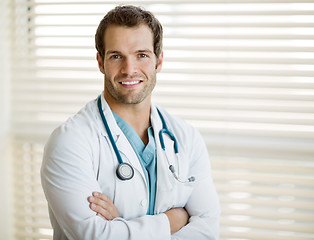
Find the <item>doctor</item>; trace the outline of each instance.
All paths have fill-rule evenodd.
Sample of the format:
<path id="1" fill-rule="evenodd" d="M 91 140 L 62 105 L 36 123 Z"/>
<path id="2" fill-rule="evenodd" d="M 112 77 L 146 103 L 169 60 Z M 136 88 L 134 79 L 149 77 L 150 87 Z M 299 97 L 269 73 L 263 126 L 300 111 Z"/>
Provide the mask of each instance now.
<path id="1" fill-rule="evenodd" d="M 46 144 L 41 171 L 42 186 L 48 202 L 50 218 L 54 232 L 54 239 L 67 239 L 148 240 L 168 240 L 172 239 L 189 240 L 219 239 L 219 225 L 220 207 L 211 176 L 211 170 L 206 147 L 199 133 L 191 126 L 151 103 L 151 95 L 156 83 L 156 75 L 161 69 L 163 60 L 162 45 L 162 27 L 156 18 L 149 12 L 135 6 L 119 6 L 109 12 L 99 24 L 95 38 L 96 42 L 98 67 L 104 75 L 104 91 L 100 95 L 54 131 Z"/>

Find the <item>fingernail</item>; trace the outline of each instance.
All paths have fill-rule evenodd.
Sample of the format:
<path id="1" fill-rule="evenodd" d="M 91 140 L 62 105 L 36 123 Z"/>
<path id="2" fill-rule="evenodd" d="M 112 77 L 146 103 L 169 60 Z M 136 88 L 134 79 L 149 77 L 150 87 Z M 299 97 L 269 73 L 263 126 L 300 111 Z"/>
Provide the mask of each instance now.
<path id="1" fill-rule="evenodd" d="M 89 199 L 91 203 L 92 202 L 94 201 L 94 197 L 91 196 Z"/>
<path id="2" fill-rule="evenodd" d="M 97 196 L 95 197 L 99 196 L 99 193 L 98 192 L 93 192 L 93 196 Z"/>

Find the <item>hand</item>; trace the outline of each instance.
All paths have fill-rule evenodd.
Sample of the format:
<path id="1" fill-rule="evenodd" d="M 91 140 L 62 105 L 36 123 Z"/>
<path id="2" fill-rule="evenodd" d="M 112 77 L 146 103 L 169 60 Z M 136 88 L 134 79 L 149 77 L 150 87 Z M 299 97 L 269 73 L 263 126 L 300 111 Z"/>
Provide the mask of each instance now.
<path id="1" fill-rule="evenodd" d="M 90 208 L 103 218 L 107 220 L 111 220 L 119 216 L 118 210 L 109 197 L 103 194 L 98 192 L 94 192 L 93 195 L 93 196 L 88 197 L 88 201 L 90 202 Z"/>
<path id="2" fill-rule="evenodd" d="M 165 212 L 169 220 L 171 233 L 172 234 L 178 231 L 188 223 L 189 217 L 188 213 L 187 212 L 184 208 L 174 208 Z"/>

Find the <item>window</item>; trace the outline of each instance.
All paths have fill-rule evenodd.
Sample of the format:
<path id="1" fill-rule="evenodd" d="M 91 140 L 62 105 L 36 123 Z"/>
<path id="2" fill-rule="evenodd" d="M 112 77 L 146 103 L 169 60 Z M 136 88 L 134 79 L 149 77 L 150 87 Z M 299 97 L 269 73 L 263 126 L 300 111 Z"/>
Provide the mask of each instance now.
<path id="1" fill-rule="evenodd" d="M 164 26 L 164 53 L 165 61 L 154 94 L 154 101 L 173 113 L 185 119 L 198 128 L 206 141 L 211 158 L 214 179 L 222 206 L 221 229 L 221 239 L 274 239 L 297 240 L 314 238 L 314 40 L 314 1 L 281 0 L 277 1 L 216 1 L 208 0 L 188 1 L 184 0 L 154 1 L 123 1 L 142 6 L 156 14 Z M 103 77 L 99 72 L 95 61 L 94 36 L 98 23 L 106 12 L 115 6 L 116 1 L 15 0 L 11 2 L 13 20 L 11 37 L 12 55 L 12 120 L 14 179 L 15 239 L 51 239 L 52 231 L 48 217 L 47 206 L 40 184 L 39 173 L 43 148 L 48 136 L 55 127 L 77 111 L 88 101 L 96 97 L 102 91 Z"/>

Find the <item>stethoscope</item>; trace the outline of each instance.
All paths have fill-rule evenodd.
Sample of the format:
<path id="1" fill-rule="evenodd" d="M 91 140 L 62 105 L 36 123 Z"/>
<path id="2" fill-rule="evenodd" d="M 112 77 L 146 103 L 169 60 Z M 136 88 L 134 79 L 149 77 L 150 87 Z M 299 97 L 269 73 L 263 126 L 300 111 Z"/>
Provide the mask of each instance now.
<path id="1" fill-rule="evenodd" d="M 134 169 L 129 163 L 123 162 L 122 158 L 117 147 L 106 119 L 103 112 L 101 102 L 101 96 L 99 96 L 97 102 L 99 112 L 108 135 L 110 141 L 113 148 L 119 164 L 116 170 L 116 174 L 119 179 L 124 180 L 131 180 L 134 175 Z M 174 150 L 176 157 L 177 162 L 178 164 L 179 154 L 177 141 L 176 139 L 172 132 L 170 132 L 163 117 L 158 108 L 157 109 L 158 113 L 162 122 L 163 127 L 159 132 L 160 143 L 169 166 L 169 169 L 176 180 L 182 183 L 186 183 L 195 181 L 195 177 L 193 176 L 189 177 L 186 181 L 180 179 L 176 173 L 175 170 L 174 166 L 170 164 L 170 162 L 165 151 L 165 145 L 163 135 L 164 134 L 168 135 L 170 138 L 174 143 Z"/>

